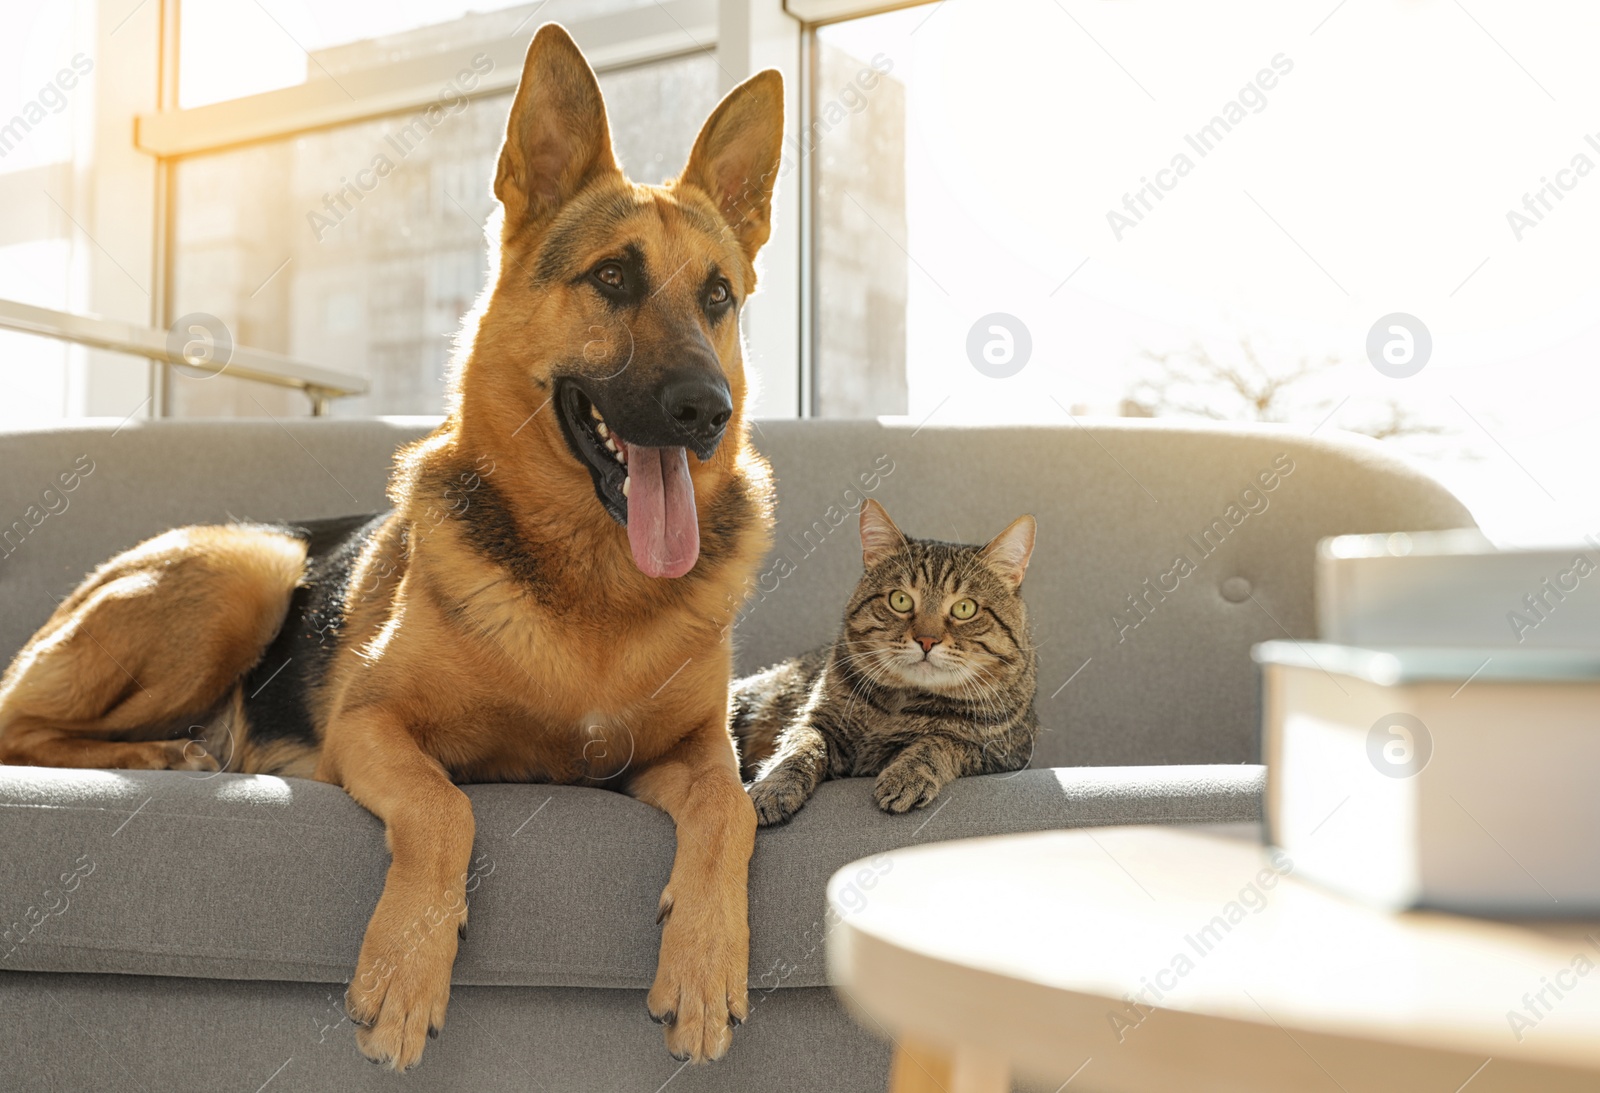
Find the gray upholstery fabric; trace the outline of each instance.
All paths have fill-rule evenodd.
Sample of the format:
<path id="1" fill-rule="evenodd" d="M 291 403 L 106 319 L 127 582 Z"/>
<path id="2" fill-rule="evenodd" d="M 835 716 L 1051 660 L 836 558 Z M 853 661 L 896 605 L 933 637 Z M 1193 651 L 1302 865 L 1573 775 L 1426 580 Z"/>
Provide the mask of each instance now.
<path id="1" fill-rule="evenodd" d="M 659 1028 L 645 1019 L 644 992 L 623 990 L 459 988 L 452 993 L 447 1028 L 428 1048 L 421 1067 L 402 1078 L 365 1063 L 336 1005 L 342 989 L 318 984 L 199 981 L 181 983 L 145 977 L 0 974 L 0 1026 L 6 1030 L 0 1089 L 30 1093 L 275 1093 L 356 1093 L 367 1090 L 409 1093 L 483 1093 L 490 1090 L 549 1093 L 699 1093 L 712 1090 L 772 1093 L 883 1093 L 888 1067 L 889 1047 L 849 1019 L 824 989 L 784 990 L 754 995 L 752 1012 L 725 1059 L 708 1066 L 684 1066 L 665 1053 Z"/>
<path id="2" fill-rule="evenodd" d="M 338 788 L 307 780 L 175 772 L 112 772 L 0 767 L 0 891 L 6 899 L 4 926 L 22 923 L 21 944 L 0 943 L 0 969 L 333 982 L 348 979 L 388 864 L 381 825 Z M 664 813 L 619 794 L 599 789 L 518 785 L 468 786 L 476 817 L 471 925 L 455 966 L 455 982 L 468 985 L 647 987 L 653 978 L 659 931 L 653 920 L 673 855 L 673 828 Z M 1087 825 L 1257 820 L 1263 771 L 1257 766 L 1038 769 L 959 781 L 928 812 L 892 817 L 875 809 L 866 778 L 827 783 L 788 826 L 759 833 L 751 874 L 752 986 L 823 985 L 824 883 L 849 862 L 901 846 L 973 836 Z M 60 878 L 81 875 L 69 893 Z"/>
<path id="3" fill-rule="evenodd" d="M 1039 517 L 1038 546 L 1025 588 L 1041 649 L 1040 715 L 1045 728 L 1035 766 L 1253 762 L 1258 758 L 1255 670 L 1247 649 L 1261 639 L 1314 636 L 1311 570 L 1317 538 L 1342 533 L 1469 526 L 1472 517 L 1445 489 L 1371 442 L 1306 438 L 1283 429 L 1201 427 L 1121 421 L 1080 428 L 910 428 L 866 422 L 761 422 L 756 440 L 775 465 L 779 500 L 778 546 L 764 571 L 763 592 L 746 610 L 736 631 L 742 668 L 754 668 L 828 640 L 860 568 L 858 539 L 846 507 L 871 489 L 910 534 L 982 542 L 1024 510 Z M 238 518 L 293 519 L 381 509 L 391 451 L 431 422 L 406 421 L 170 422 L 0 435 L 0 656 L 8 659 L 87 570 L 113 552 L 177 524 Z M 35 526 L 26 516 L 50 511 L 40 495 L 84 456 L 95 468 Z M 1258 500 L 1240 500 L 1282 452 L 1297 468 Z M 1156 587 L 1181 554 L 1197 567 L 1172 593 Z M 1220 591 L 1235 576 L 1248 582 L 1249 597 L 1230 602 Z M 1145 596 L 1147 619 L 1123 629 L 1137 617 L 1127 598 Z M 1218 519 L 1209 557 L 1194 542 Z M 1228 506 L 1244 518 L 1229 526 Z"/>

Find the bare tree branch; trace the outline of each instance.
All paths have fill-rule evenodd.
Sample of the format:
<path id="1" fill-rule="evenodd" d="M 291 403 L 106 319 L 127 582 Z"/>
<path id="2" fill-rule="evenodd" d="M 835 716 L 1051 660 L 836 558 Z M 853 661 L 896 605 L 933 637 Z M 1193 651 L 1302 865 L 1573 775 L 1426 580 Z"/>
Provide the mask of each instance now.
<path id="1" fill-rule="evenodd" d="M 1232 362 L 1217 358 L 1198 340 L 1182 351 L 1142 353 L 1155 368 L 1135 383 L 1125 404 L 1127 410 L 1141 416 L 1189 416 L 1217 420 L 1242 420 L 1281 423 L 1322 417 L 1334 409 L 1332 401 L 1306 390 L 1342 364 L 1340 358 L 1332 354 L 1319 360 L 1305 355 L 1291 361 L 1269 363 L 1248 337 L 1239 340 L 1238 359 Z M 1450 433 L 1448 428 L 1421 420 L 1414 410 L 1391 398 L 1386 404 L 1386 415 L 1377 421 L 1345 427 L 1378 439 Z"/>

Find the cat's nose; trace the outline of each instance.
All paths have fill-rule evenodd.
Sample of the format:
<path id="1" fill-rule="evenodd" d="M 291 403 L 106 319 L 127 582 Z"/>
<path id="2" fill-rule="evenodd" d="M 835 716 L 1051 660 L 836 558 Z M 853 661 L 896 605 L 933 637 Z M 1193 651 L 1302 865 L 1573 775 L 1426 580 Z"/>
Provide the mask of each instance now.
<path id="1" fill-rule="evenodd" d="M 917 635 L 913 638 L 922 648 L 925 654 L 930 653 L 933 647 L 938 644 L 942 639 L 938 637 Z"/>

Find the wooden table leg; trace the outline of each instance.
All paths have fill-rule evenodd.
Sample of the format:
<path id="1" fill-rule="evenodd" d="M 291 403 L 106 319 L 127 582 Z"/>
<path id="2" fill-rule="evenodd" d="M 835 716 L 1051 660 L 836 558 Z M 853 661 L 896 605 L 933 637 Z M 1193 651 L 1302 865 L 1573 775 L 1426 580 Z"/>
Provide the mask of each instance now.
<path id="1" fill-rule="evenodd" d="M 958 1048 L 938 1048 L 910 1039 L 902 1039 L 896 1048 L 890 1072 L 889 1093 L 1011 1093 L 1009 1068 L 1001 1061 Z"/>

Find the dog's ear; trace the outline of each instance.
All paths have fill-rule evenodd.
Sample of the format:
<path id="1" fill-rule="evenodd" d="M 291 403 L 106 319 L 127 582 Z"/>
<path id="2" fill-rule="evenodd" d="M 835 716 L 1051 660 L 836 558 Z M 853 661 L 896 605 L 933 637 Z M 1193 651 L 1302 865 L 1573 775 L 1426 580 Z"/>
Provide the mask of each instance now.
<path id="1" fill-rule="evenodd" d="M 1036 522 L 1032 515 L 1025 515 L 1016 519 L 986 545 L 980 553 L 986 563 L 999 574 L 1013 590 L 1020 586 L 1024 578 L 1035 542 Z"/>
<path id="2" fill-rule="evenodd" d="M 511 111 L 494 184 L 494 193 L 504 207 L 507 231 L 547 218 L 595 177 L 608 173 L 621 175 L 612 148 L 604 102 L 594 73 L 568 32 L 557 23 L 542 25 L 531 42 Z"/>
<path id="3" fill-rule="evenodd" d="M 881 504 L 870 498 L 864 502 L 860 515 L 860 531 L 862 542 L 864 567 L 868 569 L 903 549 L 906 542 L 904 535 L 890 517 Z"/>
<path id="4" fill-rule="evenodd" d="M 770 234 L 771 197 L 777 182 L 782 143 L 784 90 L 782 75 L 773 68 L 756 74 L 733 89 L 714 110 L 700 131 L 686 166 L 677 184 L 697 186 L 711 198 L 736 236 L 747 257 L 753 259 Z"/>

